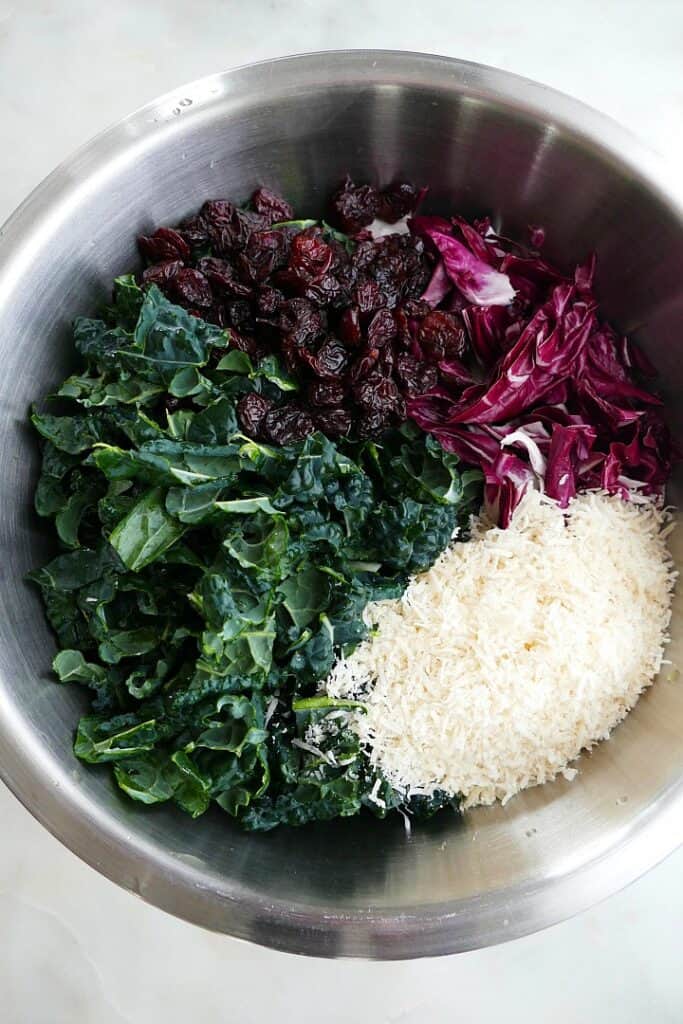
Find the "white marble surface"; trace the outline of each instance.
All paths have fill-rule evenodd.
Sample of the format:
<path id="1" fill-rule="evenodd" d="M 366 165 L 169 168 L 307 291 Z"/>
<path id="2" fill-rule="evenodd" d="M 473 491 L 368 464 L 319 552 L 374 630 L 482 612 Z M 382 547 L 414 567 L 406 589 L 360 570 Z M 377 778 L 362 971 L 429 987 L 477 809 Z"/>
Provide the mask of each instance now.
<path id="1" fill-rule="evenodd" d="M 680 962 L 683 915 L 683 850 L 626 891 L 578 918 L 509 945 L 437 961 L 394 964 L 334 963 L 296 959 L 209 934 L 162 914 L 100 878 L 43 831 L 5 790 L 0 788 L 0 1017 L 3 1024 L 163 1024 L 299 1020 L 351 1024 L 367 1020 L 383 1024 L 440 1024 L 446 1021 L 573 1024 L 601 1021 L 617 1024 L 678 1024 L 683 1018 L 683 973 Z M 283 53 L 326 48 L 371 46 L 441 52 L 498 65 L 559 87 L 614 115 L 680 164 L 683 157 L 683 4 L 678 0 L 487 0 L 410 0 L 122 0 L 104 4 L 80 0 L 0 0 L 0 85 L 2 145 L 0 149 L 0 221 L 64 155 L 108 123 L 156 95 L 211 71 Z"/>

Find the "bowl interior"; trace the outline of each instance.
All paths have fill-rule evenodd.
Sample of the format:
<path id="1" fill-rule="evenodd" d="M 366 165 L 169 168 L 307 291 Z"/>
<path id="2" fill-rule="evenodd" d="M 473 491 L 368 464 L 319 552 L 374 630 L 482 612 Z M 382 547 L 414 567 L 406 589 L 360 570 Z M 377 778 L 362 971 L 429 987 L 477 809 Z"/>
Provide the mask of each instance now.
<path id="1" fill-rule="evenodd" d="M 260 835 L 244 834 L 220 811 L 194 822 L 168 808 L 141 809 L 114 791 L 107 771 L 87 770 L 71 754 L 71 733 L 85 702 L 79 688 L 54 685 L 48 668 L 55 647 L 36 594 L 22 581 L 26 572 L 48 556 L 51 542 L 32 511 L 38 448 L 26 424 L 28 405 L 60 380 L 69 362 L 69 324 L 74 315 L 95 310 L 115 275 L 137 266 L 135 236 L 162 223 L 173 223 L 211 197 L 245 198 L 260 183 L 284 192 L 303 216 L 323 214 L 325 197 L 344 174 L 382 182 L 402 177 L 431 186 L 428 207 L 491 215 L 497 228 L 514 237 L 532 223 L 546 226 L 548 255 L 566 267 L 595 248 L 599 256 L 598 289 L 605 312 L 621 330 L 635 333 L 660 369 L 674 429 L 681 433 L 683 374 L 683 225 L 674 205 L 654 181 L 647 160 L 625 133 L 590 111 L 533 83 L 463 63 L 413 54 L 327 54 L 262 65 L 207 79 L 154 103 L 93 142 L 52 175 L 4 228 L 0 258 L 0 426 L 0 596 L 0 771 L 18 795 L 48 827 L 99 870 L 165 908 L 202 924 L 283 949 L 329 955 L 410 956 L 469 948 L 526 932 L 578 910 L 629 881 L 675 846 L 683 775 L 683 687 L 674 682 L 683 639 L 679 598 L 674 611 L 670 665 L 611 740 L 580 760 L 578 778 L 526 791 L 505 806 L 473 810 L 459 820 L 445 815 L 405 836 L 402 824 L 365 819 Z M 682 540 L 674 534 L 673 545 L 680 563 Z"/>

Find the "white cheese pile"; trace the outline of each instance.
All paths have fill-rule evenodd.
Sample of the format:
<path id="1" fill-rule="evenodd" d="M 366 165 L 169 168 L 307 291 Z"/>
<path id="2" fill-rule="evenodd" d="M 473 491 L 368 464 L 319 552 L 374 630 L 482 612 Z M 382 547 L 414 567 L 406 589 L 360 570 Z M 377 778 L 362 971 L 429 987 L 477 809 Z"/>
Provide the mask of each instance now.
<path id="1" fill-rule="evenodd" d="M 605 738 L 652 682 L 661 665 L 670 617 L 670 598 L 676 575 L 666 546 L 669 516 L 649 503 L 636 505 L 602 494 L 580 495 L 565 512 L 535 491 L 528 492 L 505 531 L 475 519 L 471 541 L 451 545 L 428 572 L 414 579 L 401 599 L 376 603 L 366 610 L 366 620 L 377 632 L 347 659 L 338 662 L 324 687 L 331 696 L 360 698 L 367 703 L 367 714 L 354 714 L 352 722 L 373 765 L 406 796 L 443 791 L 462 794 L 464 807 L 507 800 L 520 789 L 550 780 L 559 773 L 571 779 L 577 770 L 566 767 L 582 750 Z"/>

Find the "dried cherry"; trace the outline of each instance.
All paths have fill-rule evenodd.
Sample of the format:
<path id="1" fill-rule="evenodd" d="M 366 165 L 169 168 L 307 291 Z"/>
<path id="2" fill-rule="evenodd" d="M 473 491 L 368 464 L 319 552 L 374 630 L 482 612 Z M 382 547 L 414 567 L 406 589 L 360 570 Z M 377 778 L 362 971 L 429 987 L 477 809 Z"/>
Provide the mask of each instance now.
<path id="1" fill-rule="evenodd" d="M 289 271 L 304 285 L 309 286 L 317 284 L 327 273 L 333 261 L 333 253 L 331 248 L 320 236 L 302 232 L 292 240 L 289 258 Z"/>
<path id="2" fill-rule="evenodd" d="M 422 193 L 411 184 L 405 182 L 401 183 L 393 183 L 382 190 L 379 194 L 378 210 L 377 216 L 382 220 L 389 223 L 394 223 L 409 214 L 414 212 L 422 197 Z"/>
<path id="3" fill-rule="evenodd" d="M 170 260 L 165 262 L 152 265 L 146 268 L 143 272 L 141 278 L 143 285 L 148 285 L 155 284 L 165 292 L 166 287 L 183 268 L 185 264 L 180 260 Z"/>
<path id="4" fill-rule="evenodd" d="M 356 186 L 348 176 L 345 181 L 332 197 L 331 202 L 331 218 L 343 231 L 349 234 L 354 234 L 364 227 L 372 223 L 377 215 L 379 204 L 379 195 L 376 188 L 370 185 Z"/>
<path id="5" fill-rule="evenodd" d="M 229 325 L 235 328 L 239 331 L 253 331 L 255 324 L 250 304 L 245 299 L 237 299 L 228 302 L 225 304 Z"/>
<path id="6" fill-rule="evenodd" d="M 314 414 L 315 423 L 318 429 L 330 437 L 335 438 L 345 436 L 350 433 L 353 421 L 351 412 L 346 408 L 340 406 L 325 409 Z"/>
<path id="7" fill-rule="evenodd" d="M 309 403 L 315 407 L 341 406 L 344 401 L 346 390 L 345 386 L 340 381 L 330 380 L 317 380 L 312 382 L 308 386 L 307 395 Z"/>
<path id="8" fill-rule="evenodd" d="M 334 339 L 328 339 L 320 347 L 317 352 L 313 352 L 306 348 L 301 348 L 297 351 L 300 362 L 309 367 L 314 375 L 325 379 L 339 380 L 345 372 L 348 362 L 348 355 L 344 346 Z"/>
<path id="9" fill-rule="evenodd" d="M 291 220 L 294 215 L 293 208 L 284 198 L 265 187 L 261 187 L 254 192 L 251 199 L 251 204 L 256 212 L 267 220 L 269 224 Z"/>
<path id="10" fill-rule="evenodd" d="M 252 291 L 251 287 L 237 279 L 234 266 L 227 260 L 216 257 L 203 257 L 197 261 L 197 269 L 205 275 L 218 293 L 227 293 L 228 296 L 238 298 L 246 298 L 250 296 Z"/>
<path id="11" fill-rule="evenodd" d="M 188 306 L 200 308 L 210 308 L 213 304 L 213 295 L 208 279 L 199 271 L 185 266 L 172 277 L 172 289 L 177 299 Z"/>
<path id="12" fill-rule="evenodd" d="M 160 227 L 150 236 L 138 236 L 138 246 L 143 257 L 151 263 L 155 263 L 173 260 L 188 260 L 191 255 L 190 247 L 179 232 L 171 228 Z"/>
<path id="13" fill-rule="evenodd" d="M 177 232 L 181 235 L 189 247 L 194 248 L 200 248 L 206 246 L 208 242 L 208 237 L 205 224 L 202 220 L 200 215 L 196 215 L 185 220 L 176 228 Z"/>
<path id="14" fill-rule="evenodd" d="M 377 437 L 390 427 L 391 423 L 391 414 L 380 410 L 372 410 L 374 411 L 362 412 L 358 422 L 358 435 L 361 440 Z"/>
<path id="15" fill-rule="evenodd" d="M 435 363 L 452 358 L 461 358 L 466 348 L 466 334 L 460 318 L 450 313 L 442 311 L 432 311 L 421 321 L 418 331 L 418 341 L 426 359 L 431 362 Z"/>
<path id="16" fill-rule="evenodd" d="M 227 200 L 212 200 L 205 203 L 200 213 L 201 220 L 213 249 L 219 255 L 228 255 L 233 252 L 240 252 L 245 248 L 253 231 L 268 226 L 266 220 L 255 213 L 241 209 Z"/>
<path id="17" fill-rule="evenodd" d="M 315 424 L 310 414 L 302 407 L 293 403 L 281 407 L 269 409 L 262 422 L 264 432 L 268 439 L 275 443 L 284 445 L 299 441 L 315 431 Z"/>
<path id="18" fill-rule="evenodd" d="M 438 372 L 435 366 L 418 360 L 406 353 L 402 353 L 397 356 L 396 367 L 396 374 L 404 392 L 410 397 L 420 394 L 436 386 L 438 382 Z"/>
<path id="19" fill-rule="evenodd" d="M 279 310 L 285 301 L 282 292 L 268 285 L 262 285 L 259 290 L 256 296 L 256 310 L 261 317 L 270 317 L 275 315 Z"/>
<path id="20" fill-rule="evenodd" d="M 354 399 L 365 413 L 381 411 L 385 414 L 390 414 L 401 409 L 402 398 L 396 384 L 393 380 L 378 373 L 374 373 L 355 384 L 353 389 Z"/>
<path id="21" fill-rule="evenodd" d="M 394 339 L 397 333 L 397 327 L 395 319 L 392 312 L 386 309 L 382 309 L 375 313 L 369 325 L 367 334 L 369 346 L 373 348 L 382 348 Z"/>
<path id="22" fill-rule="evenodd" d="M 258 393 L 250 393 L 243 396 L 237 404 L 237 414 L 241 427 L 247 435 L 256 439 L 262 436 L 262 427 L 265 416 L 274 406 L 273 401 Z"/>
<path id="23" fill-rule="evenodd" d="M 374 371 L 380 354 L 379 349 L 366 349 L 362 355 L 355 360 L 351 367 L 350 374 L 351 380 L 355 383 L 365 378 Z"/>
<path id="24" fill-rule="evenodd" d="M 240 266 L 245 277 L 254 282 L 264 282 L 273 272 L 286 264 L 289 242 L 283 232 L 275 230 L 258 230 L 251 233 L 245 248 L 239 257 Z"/>
<path id="25" fill-rule="evenodd" d="M 326 316 L 308 300 L 302 297 L 288 300 L 282 304 L 279 316 L 279 326 L 285 336 L 296 348 L 309 347 L 324 334 L 326 327 Z"/>
<path id="26" fill-rule="evenodd" d="M 353 293 L 353 299 L 358 308 L 361 313 L 369 313 L 374 312 L 386 305 L 386 297 L 383 293 L 378 283 L 371 279 L 367 279 L 357 285 Z"/>

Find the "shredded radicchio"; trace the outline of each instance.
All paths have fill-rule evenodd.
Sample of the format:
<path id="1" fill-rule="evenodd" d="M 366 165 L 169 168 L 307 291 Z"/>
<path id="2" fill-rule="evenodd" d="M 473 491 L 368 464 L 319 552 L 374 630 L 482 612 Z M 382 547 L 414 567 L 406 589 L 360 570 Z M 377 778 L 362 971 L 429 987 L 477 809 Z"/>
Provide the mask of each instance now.
<path id="1" fill-rule="evenodd" d="M 475 229 L 457 217 L 449 223 L 440 218 L 415 217 L 410 226 L 421 237 L 429 239 L 440 255 L 423 298 L 436 308 L 457 309 L 466 330 L 469 355 L 456 369 L 442 363 L 439 384 L 408 402 L 408 415 L 422 428 L 432 433 L 444 448 L 481 467 L 485 477 L 487 503 L 504 527 L 527 488 L 537 485 L 564 508 L 578 490 L 601 488 L 626 498 L 661 494 L 676 454 L 662 414 L 661 400 L 642 384 L 644 379 L 653 375 L 653 368 L 635 344 L 598 319 L 594 290 L 595 257 L 577 267 L 571 280 L 539 256 L 493 234 L 485 221 Z M 532 242 L 542 244 L 542 229 L 532 228 Z M 462 279 L 462 267 L 469 267 L 467 279 Z M 495 300 L 483 301 L 491 293 L 497 294 Z"/>

